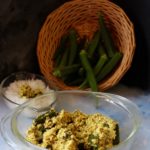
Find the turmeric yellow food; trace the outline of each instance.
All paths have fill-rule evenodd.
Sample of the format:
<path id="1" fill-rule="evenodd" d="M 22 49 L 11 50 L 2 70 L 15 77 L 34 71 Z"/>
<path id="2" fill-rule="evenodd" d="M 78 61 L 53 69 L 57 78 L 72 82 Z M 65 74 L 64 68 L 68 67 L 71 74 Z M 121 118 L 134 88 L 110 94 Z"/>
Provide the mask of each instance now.
<path id="1" fill-rule="evenodd" d="M 55 109 L 50 109 L 50 111 L 46 112 L 46 113 L 39 116 L 34 120 L 32 125 L 27 131 L 26 139 L 33 144 L 37 145 L 41 147 L 46 148 L 49 150 L 106 150 L 110 148 L 119 143 L 119 130 L 118 123 L 114 120 L 104 115 L 99 113 L 91 114 L 84 114 L 84 113 L 77 110 L 73 112 L 68 112 L 62 109 L 59 113 L 54 110 Z"/>

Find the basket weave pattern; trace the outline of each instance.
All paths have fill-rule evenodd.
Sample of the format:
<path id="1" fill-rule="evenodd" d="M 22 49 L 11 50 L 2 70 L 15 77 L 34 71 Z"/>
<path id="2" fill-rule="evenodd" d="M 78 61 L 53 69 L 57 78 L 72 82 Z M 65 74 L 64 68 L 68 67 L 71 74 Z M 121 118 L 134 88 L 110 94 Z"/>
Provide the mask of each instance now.
<path id="1" fill-rule="evenodd" d="M 120 50 L 123 54 L 123 58 L 121 62 L 113 72 L 109 76 L 99 83 L 99 87 L 100 91 L 103 91 L 110 88 L 119 82 L 120 80 L 130 67 L 132 62 L 133 57 L 135 48 L 135 41 L 133 25 L 126 15 L 122 9 L 113 3 L 109 1 L 103 0 L 77 0 L 68 2 L 61 6 L 50 14 L 48 16 L 39 34 L 37 49 L 37 54 L 40 67 L 41 71 L 47 80 L 48 79 L 50 82 L 50 86 L 55 89 L 66 90 L 74 89 L 78 89 L 78 87 L 72 87 L 68 86 L 60 79 L 52 75 L 53 70 L 54 66 L 53 56 L 56 50 L 59 45 L 61 37 L 67 32 L 69 28 L 73 27 L 76 28 L 80 36 L 87 35 L 90 39 L 94 32 L 98 27 L 98 15 L 101 11 L 103 13 L 107 26 L 111 32 L 113 37 L 114 42 L 118 50 Z"/>

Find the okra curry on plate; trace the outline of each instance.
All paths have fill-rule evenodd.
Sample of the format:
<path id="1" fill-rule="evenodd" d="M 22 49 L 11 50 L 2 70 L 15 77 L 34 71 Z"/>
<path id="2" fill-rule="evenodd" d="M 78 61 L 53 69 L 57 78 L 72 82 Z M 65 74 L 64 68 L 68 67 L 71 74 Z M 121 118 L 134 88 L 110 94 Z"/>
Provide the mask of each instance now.
<path id="1" fill-rule="evenodd" d="M 26 139 L 33 144 L 51 150 L 106 150 L 114 146 L 115 145 L 119 144 L 119 127 L 118 123 L 114 120 L 104 115 L 99 113 L 91 114 L 86 114 L 78 110 L 77 110 L 73 112 L 68 112 L 62 109 L 59 113 L 54 110 L 56 109 L 49 109 L 51 110 L 37 117 L 27 131 Z"/>

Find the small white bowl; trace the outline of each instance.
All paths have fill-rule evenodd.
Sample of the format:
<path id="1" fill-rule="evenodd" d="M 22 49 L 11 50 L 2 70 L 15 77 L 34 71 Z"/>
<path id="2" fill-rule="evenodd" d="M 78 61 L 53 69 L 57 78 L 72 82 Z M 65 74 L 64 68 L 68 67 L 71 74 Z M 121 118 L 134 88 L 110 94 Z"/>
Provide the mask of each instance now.
<path id="1" fill-rule="evenodd" d="M 49 87 L 48 81 L 42 76 L 40 75 L 27 72 L 16 72 L 18 73 L 13 73 L 5 78 L 1 83 L 1 95 L 7 106 L 11 109 L 13 109 L 27 101 L 33 99 L 31 98 L 27 98 L 19 97 L 19 93 L 17 96 L 17 88 L 18 83 L 20 84 L 21 82 L 28 81 L 29 85 L 31 83 L 30 80 L 33 82 L 36 81 L 34 86 L 38 86 L 37 87 L 42 84 L 44 91 L 42 94 L 46 94 L 48 92 L 52 90 Z M 44 103 L 40 103 L 40 105 L 42 104 Z M 20 83 L 18 82 L 19 80 L 20 82 Z M 37 94 L 36 98 L 38 96 Z M 16 88 L 15 90 L 13 89 Z M 15 82 L 15 86 L 14 84 Z M 12 85 L 13 83 L 13 87 Z"/>

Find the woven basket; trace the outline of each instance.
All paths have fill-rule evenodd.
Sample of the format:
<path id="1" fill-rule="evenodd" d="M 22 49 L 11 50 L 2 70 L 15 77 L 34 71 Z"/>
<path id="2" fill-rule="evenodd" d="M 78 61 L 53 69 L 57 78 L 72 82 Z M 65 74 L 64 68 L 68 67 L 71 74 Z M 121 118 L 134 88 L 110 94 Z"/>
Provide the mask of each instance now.
<path id="1" fill-rule="evenodd" d="M 121 62 L 113 72 L 109 76 L 99 83 L 99 90 L 102 91 L 108 89 L 117 84 L 130 67 L 134 53 L 135 47 L 135 41 L 133 25 L 128 18 L 122 9 L 113 3 L 109 1 L 105 0 L 76 0 L 74 1 L 67 2 L 51 13 L 48 16 L 39 34 L 38 42 L 37 47 L 37 54 L 40 67 L 41 71 L 46 79 L 50 81 L 50 86 L 54 89 L 65 90 L 69 90 L 78 89 L 78 87 L 74 87 L 68 86 L 60 79 L 56 77 L 52 74 L 54 67 L 53 54 L 54 56 L 55 51 L 59 45 L 61 37 L 69 30 L 69 28 L 73 27 L 77 29 L 79 35 L 82 36 L 86 35 L 90 38 L 93 34 L 93 33 L 98 27 L 98 16 L 99 12 L 103 13 L 106 24 L 110 31 L 111 31 L 114 42 L 116 45 L 117 49 L 123 53 L 123 57 Z"/>

